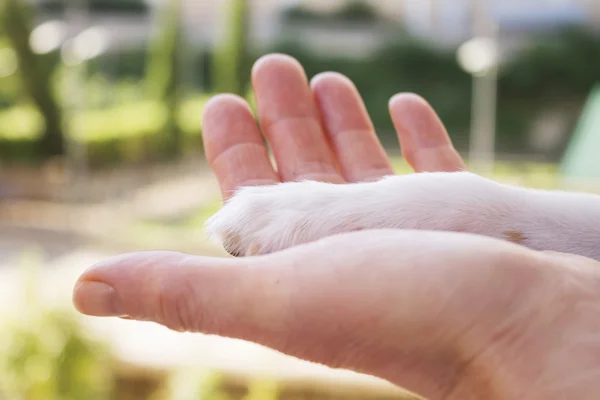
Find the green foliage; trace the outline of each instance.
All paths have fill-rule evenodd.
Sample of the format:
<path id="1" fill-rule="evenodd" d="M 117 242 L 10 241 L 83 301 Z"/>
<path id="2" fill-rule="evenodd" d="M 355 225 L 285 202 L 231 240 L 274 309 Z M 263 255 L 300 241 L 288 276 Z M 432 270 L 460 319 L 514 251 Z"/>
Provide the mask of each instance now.
<path id="1" fill-rule="evenodd" d="M 141 80 L 148 76 L 148 62 L 149 52 L 144 48 L 133 48 L 124 50 L 114 50 L 109 53 L 104 54 L 100 57 L 88 61 L 87 65 L 87 69 L 89 76 L 96 76 L 100 74 L 116 81 Z"/>
<path id="2" fill-rule="evenodd" d="M 223 3 L 229 7 L 228 12 L 227 30 L 228 36 L 224 42 L 216 51 L 213 59 L 214 63 L 212 73 L 214 81 L 213 90 L 217 92 L 224 92 L 237 94 L 243 96 L 246 92 L 249 80 L 250 68 L 247 61 L 249 49 L 248 48 L 249 0 L 228 0 Z"/>
<path id="3" fill-rule="evenodd" d="M 326 13 L 313 11 L 301 5 L 289 8 L 284 13 L 284 18 L 290 22 L 316 22 L 320 23 L 335 22 L 373 23 L 378 21 L 381 17 L 373 6 L 362 0 L 350 0 L 339 8 Z"/>
<path id="4" fill-rule="evenodd" d="M 574 28 L 569 28 L 552 37 L 539 38 L 531 46 L 523 51 L 503 68 L 503 91 L 508 94 L 517 93 L 531 97 L 544 97 L 559 98 L 565 96 L 588 94 L 595 83 L 600 82 L 600 37 L 590 31 Z"/>
<path id="5" fill-rule="evenodd" d="M 323 71 L 332 70 L 345 74 L 355 83 L 364 100 L 382 141 L 387 145 L 396 144 L 396 138 L 387 107 L 390 97 L 399 92 L 415 92 L 427 99 L 438 113 L 450 132 L 455 145 L 460 149 L 465 149 L 469 139 L 470 123 L 471 77 L 461 70 L 457 62 L 454 49 L 445 50 L 408 38 L 388 44 L 375 56 L 362 60 L 318 56 L 303 47 L 299 42 L 281 43 L 268 51 L 287 53 L 298 58 L 305 68 L 309 77 Z M 600 38 L 590 32 L 579 29 L 569 29 L 558 33 L 550 40 L 543 38 L 536 40 L 507 64 L 501 66 L 499 80 L 497 134 L 497 147 L 499 151 L 514 153 L 527 152 L 529 144 L 525 135 L 539 112 L 549 105 L 567 105 L 576 110 L 578 104 L 582 104 L 592 88 L 600 79 Z"/>
<path id="6" fill-rule="evenodd" d="M 44 128 L 44 120 L 34 107 L 16 106 L 0 112 L 0 137 L 7 140 L 17 140 L 25 138 L 34 139 L 35 137 L 40 135 Z"/>
<path id="7" fill-rule="evenodd" d="M 279 389 L 276 383 L 272 381 L 268 380 L 256 380 L 250 384 L 248 393 L 243 400 L 277 400 L 279 397 Z"/>
<path id="8" fill-rule="evenodd" d="M 387 145 L 396 146 L 397 140 L 387 108 L 389 98 L 399 92 L 415 92 L 425 97 L 437 111 L 459 149 L 465 149 L 469 139 L 470 123 L 471 78 L 458 67 L 454 49 L 444 50 L 403 36 L 385 46 L 375 55 L 366 59 L 323 57 L 303 47 L 300 41 L 285 43 L 250 54 L 245 36 L 247 20 L 247 0 L 229 0 L 229 21 L 231 28 L 226 42 L 213 53 L 209 49 L 193 52 L 194 68 L 203 86 L 214 92 L 231 92 L 247 95 L 251 63 L 264 53 L 279 52 L 290 54 L 300 60 L 310 77 L 327 70 L 342 72 L 354 81 L 365 102 L 382 141 Z M 135 49 L 104 56 L 90 63 L 91 74 L 86 87 L 86 100 L 94 111 L 88 111 L 74 123 L 87 145 L 93 164 L 133 162 L 163 158 L 169 155 L 168 134 L 174 127 L 181 130 L 178 148 L 197 148 L 200 141 L 200 113 L 204 98 L 185 99 L 175 95 L 181 86 L 175 48 L 177 29 L 163 29 L 159 40 L 155 42 L 149 54 Z M 497 147 L 499 151 L 514 153 L 529 151 L 526 133 L 539 113 L 549 107 L 564 110 L 568 107 L 575 120 L 579 104 L 583 104 L 592 87 L 600 81 L 600 37 L 580 29 L 570 29 L 535 41 L 512 60 L 500 68 L 498 94 Z M 41 111 L 38 103 L 1 110 L 18 99 L 24 104 L 20 88 L 26 81 L 17 82 L 14 76 L 0 80 L 0 156 L 4 160 L 39 160 L 35 144 L 56 120 L 53 113 Z M 152 96 L 148 100 L 138 83 L 147 71 L 145 82 L 153 85 Z M 54 84 L 58 86 L 60 74 L 54 73 Z M 52 66 L 52 60 L 48 58 L 41 65 Z M 166 13 L 165 24 L 175 15 Z M 0 9 L 6 8 L 6 2 L 0 2 Z M 8 0 L 11 4 L 23 0 Z"/>
<path id="9" fill-rule="evenodd" d="M 88 336 L 72 311 L 47 305 L 37 295 L 40 291 L 40 281 L 37 273 L 40 263 L 37 258 L 25 260 L 21 267 L 23 274 L 21 308 L 17 307 L 12 318 L 4 320 L 0 332 L 0 397 L 15 399 L 40 400 L 106 400 L 111 399 L 114 380 L 110 356 L 104 345 Z M 26 256 L 35 256 L 34 252 Z"/>
<path id="10" fill-rule="evenodd" d="M 39 140 L 39 152 L 44 156 L 49 157 L 63 154 L 65 149 L 62 127 L 62 114 L 57 97 L 52 88 L 52 79 L 56 64 L 56 60 L 53 55 L 38 55 L 34 53 L 29 44 L 29 38 L 33 28 L 33 12 L 29 3 L 24 0 L 4 0 L 0 14 L 1 19 L 0 24 L 4 26 L 7 37 L 17 56 L 22 85 L 44 119 L 45 129 Z"/>
<path id="11" fill-rule="evenodd" d="M 454 134 L 453 138 L 459 146 L 467 140 L 469 121 L 469 108 L 471 92 L 470 77 L 459 68 L 452 52 L 444 52 L 418 41 L 407 40 L 385 46 L 378 54 L 368 59 L 325 58 L 316 56 L 297 43 L 282 43 L 272 51 L 283 52 L 294 56 L 303 64 L 309 77 L 324 71 L 337 71 L 347 76 L 354 82 L 365 101 L 368 110 L 380 136 L 385 145 L 395 145 L 397 139 L 388 111 L 388 101 L 397 92 L 416 92 L 428 99 Z"/>
<path id="12" fill-rule="evenodd" d="M 337 18 L 349 22 L 376 22 L 380 17 L 380 16 L 375 8 L 366 2 L 362 0 L 350 0 L 341 10 L 337 12 Z"/>
<path id="13" fill-rule="evenodd" d="M 21 85 L 16 73 L 9 74 L 16 63 L 16 57 L 13 49 L 7 43 L 6 39 L 0 37 L 0 109 L 8 107 L 17 102 L 18 102 L 21 96 Z"/>
<path id="14" fill-rule="evenodd" d="M 186 370 L 184 371 L 178 371 L 172 374 L 166 388 L 162 393 L 158 393 L 155 400 L 163 399 L 192 400 L 202 399 L 203 400 L 228 400 L 241 398 L 237 396 L 233 397 L 228 394 L 226 388 L 226 380 L 221 374 L 215 373 L 207 374 Z M 266 379 L 258 379 L 249 383 L 247 392 L 240 400 L 279 400 L 279 387 L 274 381 Z"/>
<path id="15" fill-rule="evenodd" d="M 177 90 L 179 67 L 179 49 L 182 39 L 180 22 L 181 0 L 168 0 L 164 5 L 165 8 L 159 16 L 158 33 L 150 47 L 148 62 L 146 83 L 151 97 L 156 99 L 163 100 L 172 96 Z"/>
<path id="16" fill-rule="evenodd" d="M 85 111 L 72 121 L 73 130 L 77 138 L 87 146 L 89 161 L 92 166 L 104 166 L 119 163 L 132 163 L 164 159 L 167 155 L 163 142 L 163 135 L 168 113 L 165 104 L 157 101 L 140 101 L 116 105 L 109 108 Z M 37 162 L 36 151 L 36 143 L 43 130 L 43 119 L 33 106 L 19 106 L 0 112 L 0 159 L 6 162 Z M 201 122 L 198 117 L 208 96 L 197 96 L 185 100 L 179 105 L 176 116 L 178 126 L 182 133 L 183 148 L 193 151 L 201 148 Z"/>
<path id="17" fill-rule="evenodd" d="M 15 103 L 19 96 L 20 88 L 18 78 L 16 74 L 10 74 L 10 69 L 13 67 L 16 60 L 16 55 L 9 42 L 3 24 L 0 22 L 0 109 L 7 107 Z M 0 5 L 0 21 L 3 21 L 4 6 Z"/>
<path id="18" fill-rule="evenodd" d="M 0 337 L 4 346 L 1 353 L 1 364 L 0 393 L 15 398 L 24 398 L 30 400 L 75 400 L 86 399 L 109 400 L 112 382 L 110 363 L 102 345 L 85 337 L 75 319 L 68 312 L 52 310 L 42 312 L 38 315 L 4 328 Z"/>
<path id="19" fill-rule="evenodd" d="M 148 74 L 146 80 L 149 86 L 151 98 L 165 103 L 167 112 L 163 140 L 165 148 L 165 154 L 172 155 L 178 155 L 181 149 L 181 134 L 176 119 L 180 98 L 180 91 L 182 32 L 180 21 L 181 7 L 181 0 L 170 0 L 164 5 L 165 9 L 161 15 L 163 19 L 159 26 L 161 31 L 152 47 L 149 59 Z"/>
<path id="20" fill-rule="evenodd" d="M 148 5 L 142 0 L 87 0 L 86 3 L 92 13 L 109 13 L 132 14 L 143 14 L 148 12 Z M 64 0 L 41 0 L 37 6 L 42 11 L 48 13 L 65 13 L 65 4 Z"/>

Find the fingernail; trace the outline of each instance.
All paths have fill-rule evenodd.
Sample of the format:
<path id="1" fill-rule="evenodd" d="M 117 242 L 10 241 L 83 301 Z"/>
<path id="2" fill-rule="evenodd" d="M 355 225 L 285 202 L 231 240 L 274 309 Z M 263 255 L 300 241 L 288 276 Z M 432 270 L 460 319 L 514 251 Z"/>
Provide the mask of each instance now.
<path id="1" fill-rule="evenodd" d="M 74 296 L 76 308 L 84 314 L 96 316 L 124 316 L 123 306 L 115 289 L 107 284 L 99 282 L 82 282 L 76 287 Z"/>

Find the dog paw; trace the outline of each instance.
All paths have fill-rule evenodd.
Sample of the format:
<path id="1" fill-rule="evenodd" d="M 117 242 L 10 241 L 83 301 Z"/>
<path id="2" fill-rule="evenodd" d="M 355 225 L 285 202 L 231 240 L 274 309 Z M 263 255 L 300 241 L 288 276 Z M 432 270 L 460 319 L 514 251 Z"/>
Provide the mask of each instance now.
<path id="1" fill-rule="evenodd" d="M 311 181 L 281 183 L 273 186 L 248 187 L 240 189 L 206 224 L 208 234 L 219 241 L 230 254 L 237 256 L 265 254 L 337 234 L 367 229 L 407 229 L 456 231 L 473 233 L 502 238 L 505 232 L 512 232 L 519 225 L 513 216 L 515 208 L 504 194 L 508 190 L 493 182 L 466 172 L 450 173 L 426 173 L 390 176 L 374 182 L 343 184 L 334 184 Z"/>
<path id="2" fill-rule="evenodd" d="M 223 208 L 206 222 L 206 230 L 209 236 L 215 239 L 233 256 L 244 256 L 270 253 L 300 244 L 310 242 L 333 234 L 361 229 L 360 202 L 347 191 L 356 185 L 340 185 L 311 181 L 281 183 L 271 186 L 247 187 L 240 189 L 226 203 Z"/>

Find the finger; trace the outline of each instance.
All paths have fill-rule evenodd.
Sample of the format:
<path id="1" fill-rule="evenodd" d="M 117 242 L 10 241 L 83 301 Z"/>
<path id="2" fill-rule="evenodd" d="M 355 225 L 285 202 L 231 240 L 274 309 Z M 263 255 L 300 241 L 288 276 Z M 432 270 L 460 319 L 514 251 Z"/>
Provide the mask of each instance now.
<path id="1" fill-rule="evenodd" d="M 509 269 L 519 267 L 515 254 L 526 251 L 519 246 L 479 236 L 436 232 L 409 232 L 393 230 L 364 232 L 341 235 L 267 256 L 236 259 L 195 257 L 174 253 L 139 253 L 110 259 L 82 274 L 74 291 L 74 304 L 84 314 L 101 316 L 114 315 L 154 321 L 176 330 L 201 332 L 249 340 L 300 358 L 378 376 L 432 399 L 441 398 L 460 377 L 463 360 L 482 350 L 478 335 L 472 333 L 475 320 L 483 326 L 496 326 L 503 310 L 513 311 L 520 301 L 518 293 L 530 293 L 533 283 L 525 279 L 529 274 L 517 274 L 524 282 L 509 282 Z M 493 303 L 489 287 L 502 287 L 502 304 Z M 467 338 L 460 337 L 467 331 L 473 334 Z M 491 268 L 501 265 L 501 271 Z"/>
<path id="2" fill-rule="evenodd" d="M 203 114 L 203 138 L 206 157 L 218 180 L 224 199 L 228 198 L 234 190 L 242 186 L 265 185 L 277 182 L 279 178 L 273 167 L 268 155 L 268 152 L 250 108 L 244 100 L 234 95 L 219 95 L 212 98 L 205 106 Z"/>
<path id="3" fill-rule="evenodd" d="M 393 97 L 390 101 L 389 108 L 399 139 L 403 155 L 412 168 L 418 172 L 452 172 L 466 169 L 464 162 L 453 146 L 446 129 L 433 109 L 422 97 L 412 94 L 400 94 Z"/>
<path id="4" fill-rule="evenodd" d="M 277 54 L 263 57 L 254 66 L 252 76 L 261 127 L 271 147 L 276 160 L 280 177 L 284 181 L 293 181 L 307 179 L 342 183 L 343 179 L 338 170 L 335 158 L 328 144 L 320 123 L 320 119 L 302 66 L 292 57 Z"/>
<path id="5" fill-rule="evenodd" d="M 96 265 L 81 276 L 74 290 L 74 304 L 82 313 L 98 316 L 117 316 L 133 319 L 154 321 L 177 331 L 207 332 L 216 333 L 222 330 L 229 336 L 248 336 L 243 331 L 250 331 L 255 324 L 265 330 L 272 321 L 263 320 L 261 308 L 252 309 L 260 302 L 266 305 L 264 316 L 273 313 L 270 296 L 281 296 L 269 280 L 269 274 L 255 274 L 227 258 L 210 258 L 194 257 L 179 253 L 158 251 L 127 254 L 107 260 Z M 211 305 L 223 307 L 218 313 Z"/>
<path id="6" fill-rule="evenodd" d="M 323 73 L 312 79 L 311 84 L 316 102 L 320 110 L 325 131 L 339 163 L 340 169 L 346 181 L 351 182 L 374 180 L 394 173 L 384 149 L 376 136 L 374 128 L 363 102 L 354 84 L 346 77 L 337 73 Z"/>

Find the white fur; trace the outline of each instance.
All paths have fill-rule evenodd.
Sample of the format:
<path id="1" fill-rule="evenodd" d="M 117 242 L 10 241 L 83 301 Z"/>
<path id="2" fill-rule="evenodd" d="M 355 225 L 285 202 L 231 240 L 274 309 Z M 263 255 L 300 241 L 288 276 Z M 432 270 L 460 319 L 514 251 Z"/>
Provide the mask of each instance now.
<path id="1" fill-rule="evenodd" d="M 600 196 L 578 193 L 536 190 L 501 184 L 467 172 L 425 173 L 391 176 L 373 182 L 338 185 L 313 181 L 291 182 L 268 186 L 241 188 L 206 224 L 209 235 L 216 237 L 230 253 L 242 255 L 267 253 L 339 233 L 364 229 L 392 228 L 453 231 L 474 233 L 518 242 L 533 249 L 567 252 L 600 259 Z"/>

